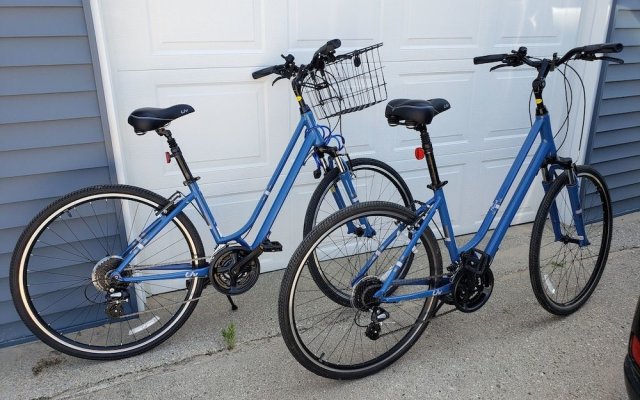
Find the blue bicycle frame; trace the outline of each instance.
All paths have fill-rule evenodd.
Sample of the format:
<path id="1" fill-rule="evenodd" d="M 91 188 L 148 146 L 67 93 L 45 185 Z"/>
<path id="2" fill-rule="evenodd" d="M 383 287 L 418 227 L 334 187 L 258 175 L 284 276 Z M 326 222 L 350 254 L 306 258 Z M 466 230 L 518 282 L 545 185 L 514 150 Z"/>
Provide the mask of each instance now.
<path id="1" fill-rule="evenodd" d="M 451 277 L 447 276 L 439 277 L 437 282 L 432 281 L 436 278 L 414 279 L 406 281 L 396 279 L 399 273 L 423 234 L 427 229 L 436 212 L 438 211 L 443 229 L 443 236 L 452 264 L 459 263 L 463 253 L 474 249 L 481 242 L 488 232 L 505 198 L 536 139 L 540 135 L 541 142 L 506 208 L 504 213 L 489 240 L 484 252 L 491 260 L 495 256 L 506 233 L 538 171 L 543 168 L 547 159 L 555 159 L 557 152 L 548 114 L 537 116 L 525 140 L 478 231 L 470 241 L 461 247 L 457 246 L 444 192 L 441 186 L 435 188 L 433 197 L 424 204 L 416 211 L 416 215 L 423 216 L 423 220 L 420 226 L 415 232 L 395 265 L 385 274 L 383 285 L 374 295 L 383 302 L 396 302 L 446 294 L 452 291 Z M 575 181 L 570 180 L 568 190 L 580 246 L 589 245 L 583 224 L 581 207 L 579 203 L 578 188 Z M 353 286 L 364 276 L 379 256 L 407 226 L 400 224 L 389 237 L 382 241 L 378 249 L 361 269 L 351 282 Z M 389 288 L 404 285 L 429 285 L 437 283 L 437 288 L 401 295 L 385 296 Z M 554 203 L 551 210 L 551 220 L 557 241 L 561 238 L 560 217 Z M 544 190 L 547 191 L 551 183 L 543 181 Z"/>
<path id="2" fill-rule="evenodd" d="M 190 192 L 174 204 L 169 213 L 159 213 L 155 220 L 119 255 L 122 259 L 118 267 L 113 273 L 113 277 L 123 282 L 132 283 L 154 280 L 161 280 L 199 277 L 204 278 L 209 276 L 209 266 L 194 269 L 191 263 L 164 265 L 147 267 L 144 271 L 174 271 L 169 273 L 149 274 L 142 276 L 123 276 L 122 271 L 151 240 L 176 216 L 192 203 L 204 218 L 216 245 L 235 242 L 252 250 L 257 249 L 269 235 L 271 228 L 305 161 L 313 148 L 325 144 L 325 140 L 322 134 L 323 127 L 318 125 L 311 110 L 302 113 L 298 124 L 287 147 L 254 210 L 248 221 L 237 231 L 224 237 L 218 229 L 216 221 L 195 179 L 187 183 Z M 296 144 L 304 132 L 303 142 L 285 179 L 253 243 L 247 243 L 243 237 L 253 226 L 261 213 L 270 195 L 294 149 Z M 345 186 L 351 204 L 358 202 L 349 171 L 341 170 L 340 178 Z M 333 195 L 339 205 L 347 205 L 339 190 L 335 190 Z"/>

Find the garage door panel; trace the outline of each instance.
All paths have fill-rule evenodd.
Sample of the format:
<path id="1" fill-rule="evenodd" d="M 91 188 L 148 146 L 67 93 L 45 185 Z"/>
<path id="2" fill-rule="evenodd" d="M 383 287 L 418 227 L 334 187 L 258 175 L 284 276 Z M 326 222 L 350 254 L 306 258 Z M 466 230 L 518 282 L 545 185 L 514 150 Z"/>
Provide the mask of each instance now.
<path id="1" fill-rule="evenodd" d="M 443 2 L 428 2 L 415 0 L 400 3 L 389 1 L 385 2 L 385 13 L 389 15 L 385 20 L 385 41 L 388 45 L 385 51 L 386 60 L 424 60 L 457 59 L 469 57 L 469 53 L 479 46 L 479 34 L 484 31 L 479 27 L 484 22 L 482 17 L 484 3 L 468 0 L 459 0 Z M 461 13 L 461 8 L 466 11 Z"/>
<path id="2" fill-rule="evenodd" d="M 258 51 L 264 47 L 264 11 L 262 1 L 246 0 L 236 0 L 232 2 L 210 1 L 199 1 L 197 5 L 198 12 L 194 13 L 192 7 L 185 7 L 184 3 L 171 0 L 155 0 L 147 2 L 149 14 L 149 26 L 151 41 L 151 52 L 155 55 L 169 55 L 186 52 L 191 53 L 219 52 Z"/>
<path id="3" fill-rule="evenodd" d="M 578 0 L 567 0 L 563 1 L 553 0 L 543 0 L 534 2 L 516 1 L 499 1 L 495 3 L 500 17 L 496 19 L 498 22 L 492 31 L 495 39 L 495 47 L 515 47 L 523 45 L 529 47 L 548 47 L 554 51 L 558 51 L 558 45 L 568 40 L 573 42 L 578 29 L 582 6 L 582 2 Z"/>
<path id="4" fill-rule="evenodd" d="M 269 21 L 280 21 L 287 11 L 284 2 L 257 0 L 240 0 L 231 2 L 220 0 L 193 0 L 187 3 L 164 0 L 112 1 L 101 3 L 104 18 L 111 23 L 105 24 L 106 33 L 111 39 L 109 44 L 113 60 L 120 70 L 195 68 L 254 66 L 271 64 L 284 50 L 281 45 L 286 42 L 285 31 L 268 29 Z"/>
<path id="5" fill-rule="evenodd" d="M 483 106 L 481 115 L 476 114 L 483 128 L 479 134 L 478 150 L 491 150 L 509 148 L 519 148 L 530 129 L 529 110 L 528 106 L 532 80 L 537 76 L 528 69 L 504 69 L 490 73 L 484 72 L 484 82 L 479 84 Z M 507 109 L 504 107 L 505 101 L 513 105 Z"/>
<path id="6" fill-rule="evenodd" d="M 429 128 L 430 134 L 433 142 L 438 148 L 438 155 L 444 155 L 463 152 L 471 150 L 474 140 L 478 140 L 471 127 L 469 118 L 465 118 L 466 110 L 472 109 L 474 72 L 470 71 L 466 61 L 440 61 L 423 63 L 413 62 L 391 63 L 387 70 L 390 89 L 390 97 L 423 99 L 438 98 L 445 98 L 451 103 L 451 109 L 435 117 Z M 419 143 L 417 131 L 407 131 L 403 127 L 390 128 L 384 127 L 390 132 L 395 132 L 399 140 L 396 150 L 400 151 Z"/>
<path id="7" fill-rule="evenodd" d="M 265 131 L 264 85 L 251 82 L 240 82 L 236 83 L 225 83 L 174 85 L 162 85 L 156 89 L 159 104 L 177 104 L 189 102 L 199 113 L 184 119 L 180 132 L 193 132 L 194 134 L 182 136 L 180 143 L 182 147 L 189 150 L 189 163 L 193 173 L 202 174 L 232 168 L 244 169 L 253 165 L 265 166 L 267 159 L 267 135 Z M 206 132 L 202 132 L 204 126 Z"/>
<path id="8" fill-rule="evenodd" d="M 341 0 L 325 0 L 320 3 L 316 1 L 307 0 L 289 2 L 289 18 L 291 50 L 297 52 L 304 49 L 315 51 L 328 40 L 338 38 L 342 40 L 341 52 L 356 48 L 368 46 L 381 40 L 381 0 L 354 0 L 346 2 Z M 313 53 L 300 53 L 300 60 L 306 63 Z"/>

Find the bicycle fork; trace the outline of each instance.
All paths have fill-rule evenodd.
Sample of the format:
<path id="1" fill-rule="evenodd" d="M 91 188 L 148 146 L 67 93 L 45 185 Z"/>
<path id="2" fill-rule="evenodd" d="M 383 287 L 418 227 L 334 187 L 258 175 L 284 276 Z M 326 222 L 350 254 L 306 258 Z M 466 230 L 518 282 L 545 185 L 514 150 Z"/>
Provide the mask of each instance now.
<path id="1" fill-rule="evenodd" d="M 346 192 L 350 205 L 359 204 L 359 199 L 352 179 L 354 176 L 352 170 L 345 163 L 335 147 L 322 146 L 315 149 L 320 154 L 319 158 L 325 171 L 329 171 L 332 167 L 334 162 L 339 172 L 339 179 Z M 376 233 L 365 217 L 359 219 L 360 226 L 358 227 L 352 222 L 347 223 L 347 232 L 350 234 L 356 234 L 359 236 L 373 237 Z M 340 210 L 348 206 L 337 182 L 330 187 L 331 194 Z M 322 155 L 325 153 L 329 154 L 331 159 L 328 164 L 326 160 Z"/>
<path id="2" fill-rule="evenodd" d="M 559 210 L 556 199 L 554 199 L 550 209 L 550 217 L 555 238 L 556 241 L 561 241 L 578 244 L 581 247 L 588 246 L 590 243 L 587 237 L 583 217 L 583 210 L 580 201 L 580 193 L 581 189 L 578 184 L 577 177 L 577 171 L 574 164 L 572 164 L 570 159 L 559 158 L 560 163 L 556 166 L 555 164 L 550 171 L 544 166 L 542 170 L 544 192 L 547 193 L 553 182 L 554 171 L 558 168 L 563 168 L 568 176 L 569 181 L 566 187 L 568 194 L 571 207 L 571 215 L 567 215 L 566 209 L 562 214 Z M 563 221 L 567 221 L 570 218 L 574 221 L 577 238 L 572 238 L 568 233 L 564 234 L 562 229 Z"/>

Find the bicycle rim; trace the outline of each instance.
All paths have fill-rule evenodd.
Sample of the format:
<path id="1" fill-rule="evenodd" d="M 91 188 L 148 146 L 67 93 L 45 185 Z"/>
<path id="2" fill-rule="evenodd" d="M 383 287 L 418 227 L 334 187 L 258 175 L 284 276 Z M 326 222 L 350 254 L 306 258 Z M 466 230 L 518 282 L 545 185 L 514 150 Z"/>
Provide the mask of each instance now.
<path id="1" fill-rule="evenodd" d="M 348 379 L 364 376 L 378 371 L 394 361 L 410 348 L 426 327 L 429 316 L 436 302 L 434 298 L 424 298 L 393 303 L 378 304 L 390 315 L 380 325 L 379 336 L 374 339 L 367 335 L 373 308 L 362 310 L 353 299 L 350 306 L 339 305 L 317 285 L 309 269 L 313 256 L 326 273 L 331 275 L 334 283 L 343 292 L 352 292 L 352 299 L 359 296 L 350 283 L 356 272 L 378 248 L 380 241 L 389 236 L 399 222 L 411 223 L 411 212 L 394 204 L 377 203 L 362 203 L 344 210 L 329 218 L 311 232 L 295 253 L 284 280 L 280 300 L 281 328 L 289 349 L 304 366 L 314 372 L 331 378 Z M 419 278 L 436 275 L 441 266 L 436 242 L 424 235 L 415 250 L 413 268 L 409 269 L 406 279 Z M 399 235 L 391 245 L 382 253 L 369 271 L 368 277 L 378 276 L 394 264 L 407 242 L 407 236 Z M 359 224 L 360 218 L 366 218 L 376 231 L 376 236 L 369 238 L 348 233 L 347 222 Z M 418 291 L 416 286 L 401 286 L 394 289 L 394 296 Z M 422 290 L 433 287 L 421 286 Z"/>
<path id="2" fill-rule="evenodd" d="M 154 219 L 166 200 L 152 193 L 138 188 L 125 187 L 120 191 L 90 190 L 66 197 L 51 206 L 30 224 L 31 233 L 18 243 L 22 250 L 14 263 L 17 290 L 12 291 L 20 305 L 18 310 L 30 329 L 46 343 L 66 353 L 85 358 L 122 358 L 144 351 L 158 344 L 176 331 L 190 314 L 202 287 L 201 279 L 186 279 L 162 280 L 120 285 L 115 288 L 126 300 L 117 304 L 106 296 L 113 287 L 105 275 L 119 263 L 119 256 L 130 242 Z M 152 273 L 156 274 L 170 271 L 149 271 L 149 267 L 191 262 L 193 269 L 203 254 L 202 245 L 195 229 L 184 215 L 179 215 L 146 245 L 123 272 L 124 276 L 139 276 Z"/>
<path id="3" fill-rule="evenodd" d="M 534 235 L 538 241 L 532 256 L 532 278 L 536 295 L 543 306 L 551 312 L 558 314 L 568 314 L 578 309 L 589 297 L 597 285 L 606 263 L 611 237 L 611 209 L 606 187 L 599 176 L 589 169 L 580 168 L 577 175 L 582 213 L 588 245 L 582 246 L 564 239 L 578 238 L 567 188 L 568 179 L 564 176 L 561 181 L 550 189 L 550 195 L 534 225 Z M 550 215 L 552 204 L 556 205 L 560 221 L 559 225 L 562 239 L 558 240 L 555 235 Z"/>

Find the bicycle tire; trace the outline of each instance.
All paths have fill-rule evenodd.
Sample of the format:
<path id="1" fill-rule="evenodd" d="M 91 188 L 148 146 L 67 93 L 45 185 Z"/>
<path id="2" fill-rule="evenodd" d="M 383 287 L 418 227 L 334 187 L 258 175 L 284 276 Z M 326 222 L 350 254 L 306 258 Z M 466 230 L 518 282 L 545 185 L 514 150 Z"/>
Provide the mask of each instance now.
<path id="1" fill-rule="evenodd" d="M 350 169 L 358 197 L 360 202 L 371 201 L 385 201 L 397 203 L 409 208 L 415 209 L 412 193 L 403 178 L 389 165 L 379 160 L 368 158 L 357 158 L 350 161 Z M 340 180 L 338 167 L 327 172 L 316 188 L 311 198 L 306 211 L 303 228 L 303 236 L 307 235 L 318 223 L 340 209 L 333 198 L 329 193 L 337 186 Z M 312 259 L 310 269 L 313 279 L 326 295 L 330 297 L 339 304 L 348 305 L 349 294 L 341 293 L 322 270 L 317 267 L 317 263 Z M 400 278 L 407 274 L 407 267 L 401 273 Z M 412 261 L 410 258 L 405 265 L 410 266 Z M 342 193 L 345 198 L 347 193 L 342 189 Z"/>
<path id="2" fill-rule="evenodd" d="M 344 262 L 359 266 L 378 248 L 378 240 L 383 240 L 401 221 L 411 227 L 416 221 L 416 215 L 410 210 L 395 203 L 381 202 L 366 202 L 351 206 L 339 211 L 316 226 L 305 238 L 295 251 L 288 265 L 281 285 L 278 308 L 280 329 L 288 349 L 298 362 L 310 371 L 321 376 L 334 379 L 356 379 L 378 372 L 395 361 L 411 348 L 425 330 L 434 311 L 437 300 L 433 297 L 395 303 L 384 303 L 380 305 L 389 311 L 389 318 L 381 323 L 380 337 L 375 340 L 366 335 L 366 331 L 359 320 L 370 321 L 368 312 L 356 307 L 355 303 L 348 307 L 338 305 L 321 290 L 310 275 L 308 259 L 320 251 L 325 255 L 337 250 L 336 257 L 326 257 L 326 262 Z M 416 250 L 414 265 L 422 265 L 424 269 L 411 269 L 407 278 L 441 275 L 442 261 L 438 244 L 431 230 L 427 230 L 422 236 Z M 361 237 L 363 243 L 345 244 L 337 240 L 350 221 L 357 221 L 361 218 L 368 218 L 379 236 L 372 238 Z M 376 270 L 380 272 L 393 264 L 406 244 L 404 239 L 396 237 L 398 241 L 383 251 L 367 276 L 373 277 Z M 399 286 L 394 291 L 401 295 L 408 286 Z M 316 315 L 302 318 L 307 309 Z M 346 249 L 354 249 L 354 255 L 345 254 Z M 313 343 L 320 334 L 324 335 L 317 343 Z M 352 276 L 345 276 L 345 282 L 350 282 Z M 335 354 L 340 346 L 343 350 L 339 355 Z M 352 354 L 343 355 L 349 348 Z"/>
<path id="3" fill-rule="evenodd" d="M 568 170 L 556 178 L 545 195 L 538 210 L 532 230 L 529 259 L 530 278 L 533 290 L 537 300 L 546 311 L 558 315 L 569 315 L 585 304 L 597 286 L 606 265 L 612 234 L 612 213 L 610 196 L 604 178 L 594 169 L 587 166 L 577 166 L 577 175 L 582 213 L 589 245 L 581 247 L 576 243 L 568 242 L 572 237 L 577 237 L 566 187 L 569 182 Z M 549 214 L 553 204 L 555 204 L 561 219 L 564 214 L 571 223 L 560 223 L 563 236 L 563 240 L 556 240 Z M 566 294 L 559 296 L 563 288 L 568 292 L 573 291 L 572 295 Z M 590 271 L 586 268 L 593 263 Z"/>
<path id="4" fill-rule="evenodd" d="M 168 204 L 168 200 L 150 191 L 137 187 L 121 185 L 106 185 L 91 187 L 72 192 L 49 205 L 32 220 L 19 238 L 11 261 L 10 274 L 11 293 L 18 313 L 28 328 L 40 339 L 52 348 L 76 357 L 98 360 L 113 360 L 137 355 L 158 345 L 175 333 L 189 317 L 196 305 L 205 279 L 195 278 L 167 281 L 146 281 L 117 288 L 125 299 L 121 306 L 106 300 L 107 285 L 106 271 L 113 269 L 117 262 L 116 255 L 131 241 L 122 239 L 135 238 L 138 233 L 134 228 L 146 226 Z M 205 254 L 203 245 L 196 229 L 184 213 L 180 213 L 157 235 L 150 241 L 133 261 L 156 263 L 176 261 L 176 257 L 186 257 L 191 260 L 192 269 L 199 265 Z M 143 273 L 142 268 L 128 267 L 125 274 Z"/>

